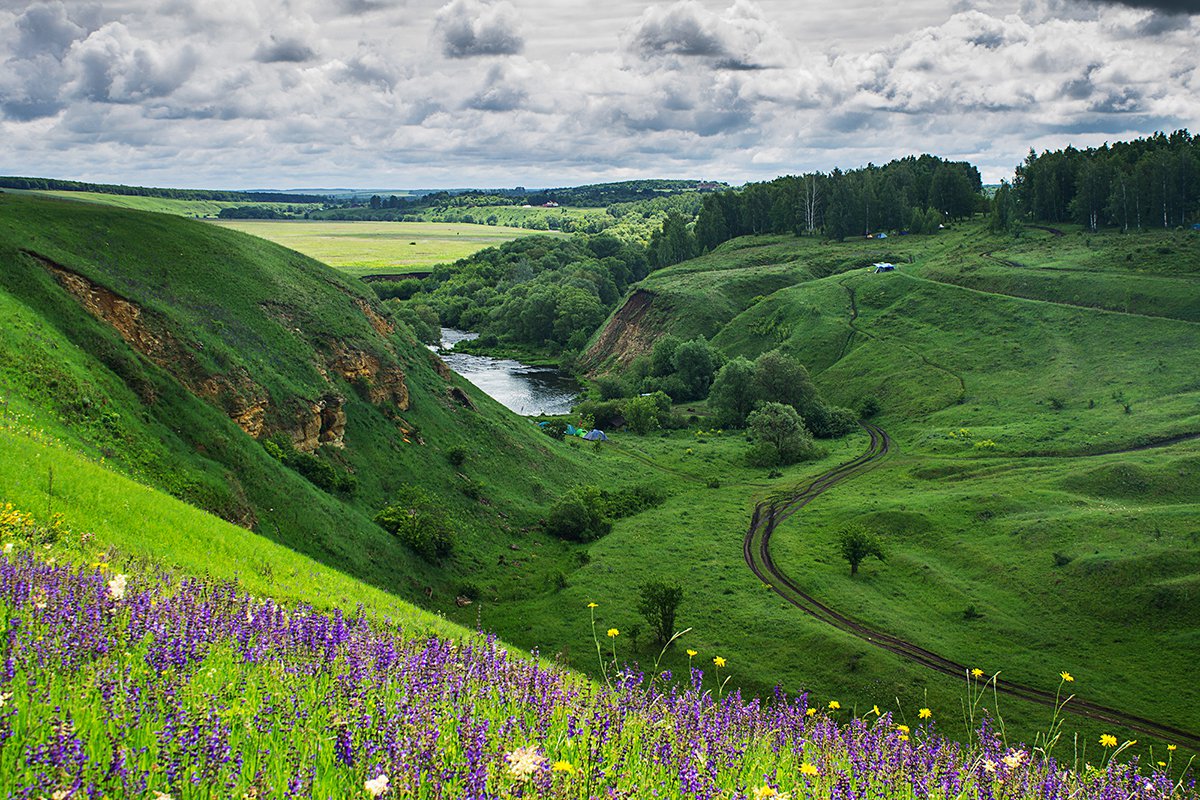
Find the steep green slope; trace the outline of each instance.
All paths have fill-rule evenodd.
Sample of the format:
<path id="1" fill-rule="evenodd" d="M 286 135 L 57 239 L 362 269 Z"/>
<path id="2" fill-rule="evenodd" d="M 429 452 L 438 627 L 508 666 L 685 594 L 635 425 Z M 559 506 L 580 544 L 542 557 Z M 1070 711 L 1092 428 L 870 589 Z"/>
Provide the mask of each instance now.
<path id="1" fill-rule="evenodd" d="M 457 378 L 376 304 L 371 291 L 306 257 L 259 239 L 175 217 L 30 197 L 0 196 L 0 387 L 8 410 L 48 434 L 135 477 L 369 583 L 411 598 L 432 589 L 442 599 L 479 563 L 491 560 L 566 486 L 583 479 L 586 471 L 580 459 Z M 441 567 L 426 565 L 370 520 L 405 485 L 418 485 L 437 496 L 461 538 L 456 556 Z M 325 491 L 270 456 L 258 440 L 270 437 L 311 455 L 320 475 L 340 477 L 343 491 Z M 470 453 L 464 467 L 454 467 L 446 455 L 455 446 Z"/>

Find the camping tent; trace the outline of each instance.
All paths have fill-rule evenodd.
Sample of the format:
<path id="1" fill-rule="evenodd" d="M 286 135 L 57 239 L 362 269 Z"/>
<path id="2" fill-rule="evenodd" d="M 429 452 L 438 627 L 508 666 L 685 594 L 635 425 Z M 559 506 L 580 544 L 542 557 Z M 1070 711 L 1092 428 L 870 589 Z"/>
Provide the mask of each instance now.
<path id="1" fill-rule="evenodd" d="M 597 429 L 591 429 L 583 438 L 589 441 L 608 441 L 608 437 L 604 433 L 604 432 Z"/>
<path id="2" fill-rule="evenodd" d="M 573 436 L 577 435 L 578 431 L 572 424 L 568 423 L 566 429 L 566 435 Z"/>

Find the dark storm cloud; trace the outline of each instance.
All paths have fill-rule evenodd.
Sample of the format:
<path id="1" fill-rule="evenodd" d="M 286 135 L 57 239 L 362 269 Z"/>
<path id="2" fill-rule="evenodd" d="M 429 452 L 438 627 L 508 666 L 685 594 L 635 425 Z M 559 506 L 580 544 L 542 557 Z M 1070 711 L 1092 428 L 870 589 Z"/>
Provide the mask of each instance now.
<path id="1" fill-rule="evenodd" d="M 271 35 L 267 40 L 260 43 L 254 54 L 255 60 L 265 63 L 304 63 L 315 59 L 317 54 L 313 47 L 297 37 L 278 37 Z"/>
<path id="2" fill-rule="evenodd" d="M 405 0 L 339 0 L 338 5 L 345 13 L 352 14 L 363 14 L 383 10 L 400 7 L 404 5 Z"/>
<path id="3" fill-rule="evenodd" d="M 490 2 L 486 0 L 453 0 L 438 11 L 435 29 L 441 40 L 443 53 L 449 58 L 467 58 L 476 56 L 511 55 L 520 53 L 524 48 L 524 40 L 519 31 L 519 18 L 513 6 L 507 2 Z"/>

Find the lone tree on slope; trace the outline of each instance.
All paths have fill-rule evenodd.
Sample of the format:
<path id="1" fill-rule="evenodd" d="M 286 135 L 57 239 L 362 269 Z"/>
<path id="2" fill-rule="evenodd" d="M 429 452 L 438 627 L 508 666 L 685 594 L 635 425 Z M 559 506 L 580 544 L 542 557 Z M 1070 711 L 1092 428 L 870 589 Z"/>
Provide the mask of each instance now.
<path id="1" fill-rule="evenodd" d="M 683 596 L 683 588 L 677 584 L 659 580 L 652 580 L 642 585 L 637 608 L 647 622 L 658 643 L 666 645 L 674 634 L 674 628 L 676 612 Z"/>
<path id="2" fill-rule="evenodd" d="M 841 532 L 839 539 L 842 557 L 850 563 L 850 573 L 852 577 L 856 574 L 860 564 L 867 556 L 874 556 L 881 561 L 886 561 L 886 557 L 881 543 L 877 537 L 861 525 L 851 525 Z"/>

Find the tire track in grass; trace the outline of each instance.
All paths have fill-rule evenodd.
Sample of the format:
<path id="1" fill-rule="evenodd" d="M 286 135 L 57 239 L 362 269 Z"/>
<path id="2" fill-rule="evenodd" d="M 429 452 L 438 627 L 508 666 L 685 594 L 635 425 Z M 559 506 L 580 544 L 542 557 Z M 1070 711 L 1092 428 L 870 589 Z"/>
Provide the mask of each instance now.
<path id="1" fill-rule="evenodd" d="M 892 439 L 883 429 L 868 423 L 861 423 L 871 438 L 867 450 L 857 457 L 816 477 L 789 493 L 778 494 L 756 504 L 743 544 L 744 558 L 751 571 L 782 599 L 812 617 L 889 652 L 934 671 L 957 678 L 967 678 L 969 667 L 885 632 L 876 630 L 840 613 L 808 594 L 775 564 L 770 553 L 770 539 L 776 527 L 823 493 L 845 481 L 870 471 L 885 458 L 893 447 Z M 1200 735 L 1142 717 L 1074 697 L 1065 710 L 1081 717 L 1122 727 L 1200 749 Z M 1059 698 L 1056 693 L 1007 681 L 995 681 L 998 692 L 1052 708 Z"/>

